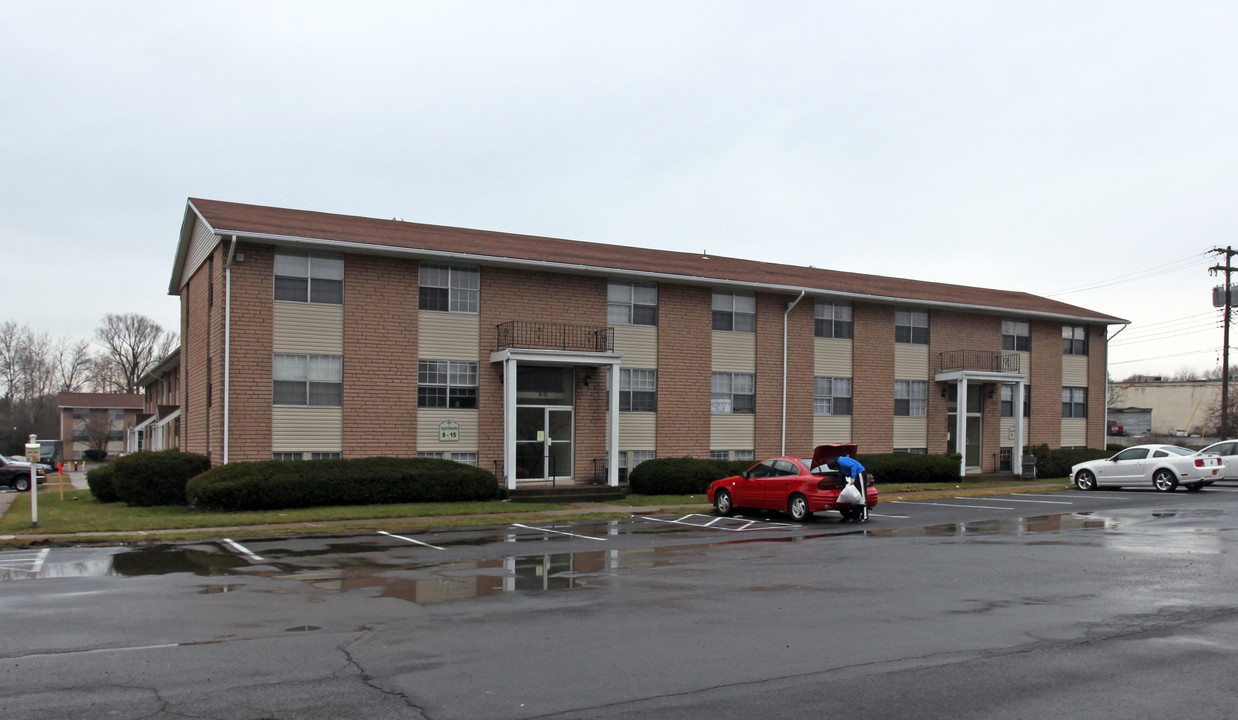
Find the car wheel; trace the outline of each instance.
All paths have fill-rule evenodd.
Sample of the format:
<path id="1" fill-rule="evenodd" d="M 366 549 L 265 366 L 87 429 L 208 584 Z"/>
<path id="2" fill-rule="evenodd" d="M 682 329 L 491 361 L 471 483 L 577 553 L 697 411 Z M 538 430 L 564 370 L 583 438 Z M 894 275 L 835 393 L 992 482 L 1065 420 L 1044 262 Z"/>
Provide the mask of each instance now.
<path id="1" fill-rule="evenodd" d="M 1197 482 L 1195 483 L 1191 483 L 1186 485 L 1187 490 L 1190 492 L 1196 492 L 1201 491 L 1206 483 L 1202 482 Z"/>
<path id="2" fill-rule="evenodd" d="M 1171 492 L 1175 490 L 1178 484 L 1177 480 L 1171 472 L 1164 469 L 1156 471 L 1153 476 L 1153 483 L 1156 490 L 1163 492 Z"/>
<path id="3" fill-rule="evenodd" d="M 806 497 L 797 493 L 791 496 L 788 503 L 788 512 L 796 522 L 803 522 L 807 520 L 810 514 Z"/>
<path id="4" fill-rule="evenodd" d="M 715 495 L 714 502 L 716 513 L 727 518 L 732 515 L 734 510 L 730 494 L 724 490 L 718 490 Z"/>
<path id="5" fill-rule="evenodd" d="M 25 477 L 15 479 L 14 486 L 15 490 L 22 492 L 29 491 L 30 487 L 30 483 L 29 479 Z"/>
<path id="6" fill-rule="evenodd" d="M 1095 476 L 1091 471 L 1085 470 L 1080 470 L 1075 477 L 1075 484 L 1078 489 L 1088 491 L 1097 490 L 1097 482 Z"/>

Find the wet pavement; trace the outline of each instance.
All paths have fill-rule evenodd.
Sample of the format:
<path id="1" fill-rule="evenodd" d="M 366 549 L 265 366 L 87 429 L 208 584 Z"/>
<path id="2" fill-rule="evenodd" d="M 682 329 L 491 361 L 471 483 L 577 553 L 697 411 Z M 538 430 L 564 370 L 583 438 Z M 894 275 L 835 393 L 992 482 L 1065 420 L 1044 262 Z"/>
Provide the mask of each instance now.
<path id="1" fill-rule="evenodd" d="M 53 548 L 0 555 L 0 610 L 7 619 L 0 678 L 0 717 L 431 717 L 435 718 L 612 717 L 1044 717 L 1104 708 L 1138 708 L 1137 717 L 1184 711 L 1178 698 L 1189 698 L 1189 717 L 1231 717 L 1235 681 L 1220 673 L 1238 658 L 1238 610 L 1232 600 L 1238 486 L 1217 486 L 1201 493 L 1065 492 L 882 504 L 868 524 L 845 523 L 829 513 L 801 526 L 776 515 L 724 519 L 704 514 L 665 514 L 608 521 L 527 523 L 422 533 L 370 532 L 343 537 L 211 542 L 134 548 Z M 1173 681 L 1174 694 L 1151 690 Z"/>

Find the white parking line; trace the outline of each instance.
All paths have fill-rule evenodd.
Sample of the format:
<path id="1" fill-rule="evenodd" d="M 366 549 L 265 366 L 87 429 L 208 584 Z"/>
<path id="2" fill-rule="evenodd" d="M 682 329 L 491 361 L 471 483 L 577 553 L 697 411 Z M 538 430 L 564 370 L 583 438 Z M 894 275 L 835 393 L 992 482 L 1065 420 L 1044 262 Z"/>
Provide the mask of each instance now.
<path id="1" fill-rule="evenodd" d="M 910 516 L 892 515 L 881 514 L 870 512 L 869 515 L 871 517 L 894 518 L 899 519 L 909 519 Z"/>
<path id="2" fill-rule="evenodd" d="M 377 531 L 379 534 L 405 541 L 411 543 L 439 550 L 444 550 L 445 548 L 433 545 L 417 540 L 403 536 L 394 534 L 384 531 Z"/>
<path id="3" fill-rule="evenodd" d="M 37 575 L 41 570 L 50 551 L 50 549 L 42 549 L 39 553 L 32 567 L 32 574 Z"/>
<path id="4" fill-rule="evenodd" d="M 648 516 L 642 519 L 671 524 L 675 524 L 704 529 L 722 530 L 732 532 L 740 532 L 754 530 L 764 530 L 797 527 L 786 523 L 775 523 L 756 520 L 749 520 L 741 518 L 731 518 L 694 514 L 689 514 L 676 519 L 667 519 Z M 730 527 L 715 524 L 725 522 L 744 523 L 738 527 Z M 688 520 L 697 518 L 710 518 L 708 522 L 692 522 Z"/>
<path id="5" fill-rule="evenodd" d="M 243 546 L 229 538 L 224 538 L 223 542 L 233 548 L 237 552 L 244 555 L 252 561 L 262 561 L 262 558 Z"/>
<path id="6" fill-rule="evenodd" d="M 1111 498 L 1121 500 L 1130 500 L 1130 498 L 1123 497 L 1106 493 L 1102 495 L 1089 495 L 1083 492 L 1070 495 L 1046 494 L 1038 494 L 1034 497 L 1057 497 L 1062 498 L 1085 499 L 1092 497 L 1098 499 L 1102 497 L 1107 498 Z"/>
<path id="7" fill-rule="evenodd" d="M 602 538 L 593 536 L 583 535 L 562 531 L 555 530 L 547 528 L 541 528 L 519 524 L 514 524 L 511 526 L 540 532 L 553 533 L 574 537 L 599 541 L 606 541 L 606 538 Z"/>
<path id="8" fill-rule="evenodd" d="M 1011 507 L 990 506 L 978 505 L 963 505 L 957 504 L 935 503 L 923 501 L 888 501 L 892 504 L 907 504 L 965 508 L 984 509 L 1015 510 Z"/>
<path id="9" fill-rule="evenodd" d="M 1029 503 L 1044 504 L 1067 505 L 1074 504 L 1069 502 L 1057 501 L 1031 500 L 1023 500 L 1013 499 L 1009 497 L 1003 497 L 1002 501 L 1009 502 L 1016 502 Z M 972 499 L 967 497 L 956 497 L 953 499 L 962 499 L 960 500 Z"/>
<path id="10" fill-rule="evenodd" d="M 36 551 L 19 551 L 5 554 L 0 560 L 0 569 L 28 574 L 33 577 L 40 572 L 51 549 L 46 548 Z"/>

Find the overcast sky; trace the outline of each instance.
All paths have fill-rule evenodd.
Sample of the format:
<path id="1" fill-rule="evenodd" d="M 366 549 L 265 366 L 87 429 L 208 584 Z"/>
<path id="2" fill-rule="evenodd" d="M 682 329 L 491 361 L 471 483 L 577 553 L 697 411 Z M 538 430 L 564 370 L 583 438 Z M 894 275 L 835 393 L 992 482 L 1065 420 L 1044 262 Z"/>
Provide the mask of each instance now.
<path id="1" fill-rule="evenodd" d="M 1238 243 L 1238 2 L 1058 1 L 642 2 L 73 2 L 0 0 L 0 242 L 4 250 L 0 316 L 60 336 L 89 337 L 106 312 L 138 312 L 178 330 L 178 301 L 166 294 L 186 198 L 197 197 L 718 255 L 1032 292 L 1133 321 L 1111 344 L 1110 371 L 1114 378 L 1218 367 L 1221 349 L 1220 313 L 1211 306 L 1211 249 Z"/>

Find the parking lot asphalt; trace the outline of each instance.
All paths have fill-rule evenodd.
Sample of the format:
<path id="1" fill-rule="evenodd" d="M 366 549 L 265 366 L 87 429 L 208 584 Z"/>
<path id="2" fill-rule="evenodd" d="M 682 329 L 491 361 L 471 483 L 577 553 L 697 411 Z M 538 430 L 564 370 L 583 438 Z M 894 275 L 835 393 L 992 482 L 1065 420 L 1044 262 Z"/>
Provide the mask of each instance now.
<path id="1" fill-rule="evenodd" d="M 246 531 L 269 536 L 273 532 L 290 535 L 320 535 L 346 533 L 368 525 L 379 523 L 385 525 L 430 522 L 456 516 L 421 516 L 410 518 L 360 519 L 199 528 L 175 528 L 112 532 L 49 533 L 35 531 L 0 536 L 7 547 L 88 542 L 107 544 L 112 537 L 118 542 L 133 540 L 135 535 L 154 541 L 161 536 L 192 534 L 197 539 L 228 535 L 245 536 Z M 605 514 L 638 516 L 678 510 L 712 512 L 712 506 L 707 503 L 678 503 L 670 505 L 634 505 L 589 502 L 571 504 L 568 508 L 553 510 L 522 510 L 520 503 L 510 503 L 510 510 L 500 514 L 469 516 L 479 526 L 499 522 L 507 522 L 514 516 L 523 516 L 531 521 L 565 519 L 584 516 Z M 1066 479 L 1028 482 L 995 488 L 968 488 L 964 482 L 952 490 L 887 492 L 882 497 L 882 504 L 968 494 L 999 495 L 1065 489 Z M 68 475 L 75 489 L 88 489 L 85 472 L 72 472 Z M 0 492 L 0 516 L 5 515 L 17 492 Z M 44 485 L 43 494 L 50 492 L 55 485 Z"/>

